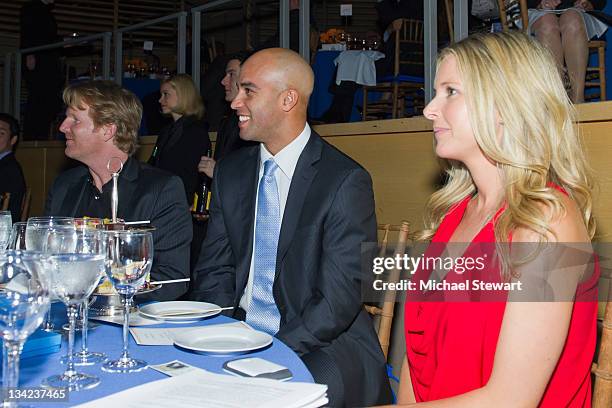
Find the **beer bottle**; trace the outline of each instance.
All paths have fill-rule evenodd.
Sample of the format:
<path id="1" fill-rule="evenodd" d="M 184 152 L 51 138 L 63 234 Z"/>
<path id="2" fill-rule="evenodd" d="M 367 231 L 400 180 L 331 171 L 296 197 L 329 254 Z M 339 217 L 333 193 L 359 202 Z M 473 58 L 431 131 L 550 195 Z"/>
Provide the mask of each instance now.
<path id="1" fill-rule="evenodd" d="M 211 184 L 211 179 L 207 176 L 201 172 L 200 177 L 200 185 L 198 189 L 194 195 L 194 200 L 192 208 L 192 212 L 196 215 L 201 216 L 208 216 L 209 212 L 209 208 L 211 196 L 211 192 L 210 188 Z M 209 147 L 206 154 L 207 157 L 212 157 L 212 152 Z"/>

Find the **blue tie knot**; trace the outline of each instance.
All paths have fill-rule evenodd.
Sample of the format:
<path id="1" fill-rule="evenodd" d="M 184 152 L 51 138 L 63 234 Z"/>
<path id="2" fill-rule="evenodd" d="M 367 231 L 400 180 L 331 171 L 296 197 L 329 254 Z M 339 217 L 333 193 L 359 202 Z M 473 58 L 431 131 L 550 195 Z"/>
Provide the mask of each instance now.
<path id="1" fill-rule="evenodd" d="M 275 159 L 270 158 L 264 162 L 264 176 L 273 176 L 278 166 L 274 160 Z"/>

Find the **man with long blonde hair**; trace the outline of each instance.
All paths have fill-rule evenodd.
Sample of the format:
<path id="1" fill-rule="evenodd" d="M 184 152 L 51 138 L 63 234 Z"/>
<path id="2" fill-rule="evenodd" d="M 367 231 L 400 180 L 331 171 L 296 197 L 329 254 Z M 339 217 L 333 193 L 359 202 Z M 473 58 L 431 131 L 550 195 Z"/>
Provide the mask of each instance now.
<path id="1" fill-rule="evenodd" d="M 49 193 L 45 209 L 45 214 L 57 216 L 111 218 L 112 172 L 122 168 L 118 181 L 119 204 L 117 216 L 127 221 L 150 221 L 153 227 L 154 255 L 151 279 L 156 281 L 189 277 L 189 247 L 192 236 L 191 220 L 185 199 L 185 193 L 181 180 L 177 177 L 139 162 L 133 156 L 137 148 L 137 135 L 142 115 L 142 105 L 134 94 L 110 81 L 94 81 L 68 86 L 63 93 L 63 99 L 67 107 L 65 119 L 59 128 L 66 136 L 65 155 L 84 164 L 66 171 L 57 177 Z M 139 296 L 159 300 L 174 300 L 186 292 L 187 284 L 180 283 L 165 286 L 150 295 Z"/>

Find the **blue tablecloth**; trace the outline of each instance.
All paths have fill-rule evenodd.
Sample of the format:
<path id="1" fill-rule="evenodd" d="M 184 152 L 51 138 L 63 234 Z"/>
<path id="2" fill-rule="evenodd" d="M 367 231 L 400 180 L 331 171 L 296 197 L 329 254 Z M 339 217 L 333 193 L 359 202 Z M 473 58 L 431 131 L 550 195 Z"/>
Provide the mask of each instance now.
<path id="1" fill-rule="evenodd" d="M 168 377 L 150 368 L 137 373 L 125 374 L 115 374 L 103 372 L 99 364 L 91 366 L 78 366 L 78 371 L 95 375 L 101 379 L 101 384 L 92 389 L 70 393 L 69 403 L 41 403 L 34 406 L 71 406 L 99 398 L 148 382 Z M 225 361 L 240 358 L 240 356 L 208 356 L 181 350 L 173 346 L 137 346 L 130 334 L 130 353 L 132 357 L 145 360 L 150 364 L 160 364 L 177 359 L 188 364 L 217 373 L 223 373 L 222 366 Z M 22 360 L 19 387 L 38 387 L 43 379 L 51 375 L 62 373 L 66 368 L 58 360 L 67 353 L 67 338 L 63 338 L 61 352 L 39 357 Z M 287 367 L 293 372 L 293 381 L 313 382 L 312 377 L 304 364 L 290 348 L 275 338 L 271 347 L 252 353 L 248 357 L 259 357 Z M 110 359 L 117 359 L 122 352 L 121 327 L 117 325 L 103 324 L 89 332 L 89 350 L 105 352 Z M 233 322 L 233 319 L 223 316 L 218 316 L 196 323 L 182 325 L 174 324 L 163 324 L 145 327 L 190 327 Z M 65 315 L 62 320 L 62 305 L 56 304 L 54 308 L 54 321 L 59 324 L 66 321 Z M 80 336 L 78 336 L 74 349 L 80 347 Z"/>

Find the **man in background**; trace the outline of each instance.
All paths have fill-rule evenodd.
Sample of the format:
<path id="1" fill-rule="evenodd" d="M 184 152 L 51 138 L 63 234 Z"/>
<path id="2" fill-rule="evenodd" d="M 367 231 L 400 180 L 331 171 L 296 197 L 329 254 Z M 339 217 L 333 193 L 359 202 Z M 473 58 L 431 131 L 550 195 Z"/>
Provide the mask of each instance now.
<path id="1" fill-rule="evenodd" d="M 11 211 L 13 223 L 20 220 L 21 208 L 26 189 L 25 179 L 20 165 L 16 159 L 13 150 L 18 140 L 18 136 L 20 131 L 18 121 L 10 115 L 5 113 L 0 113 L 0 193 L 10 193 L 9 210 Z"/>
<path id="2" fill-rule="evenodd" d="M 216 162 L 232 152 L 243 147 L 255 145 L 257 143 L 242 140 L 239 135 L 239 128 L 238 126 L 239 120 L 235 110 L 229 108 L 230 112 L 222 122 L 217 134 L 213 158 L 202 156 L 198 167 L 199 171 L 212 179 Z M 225 75 L 221 81 L 224 90 L 226 103 L 229 105 L 238 93 L 238 80 L 240 73 L 241 63 L 251 54 L 247 52 L 240 52 L 230 56 L 225 69 Z"/>
<path id="3" fill-rule="evenodd" d="M 23 140 L 45 140 L 49 138 L 50 127 L 61 108 L 60 94 L 63 84 L 60 62 L 60 49 L 51 49 L 25 55 L 22 64 L 28 95 L 23 125 Z M 52 11 L 54 0 L 30 0 L 22 6 L 20 16 L 20 49 L 29 48 L 58 42 L 57 24 Z"/>

